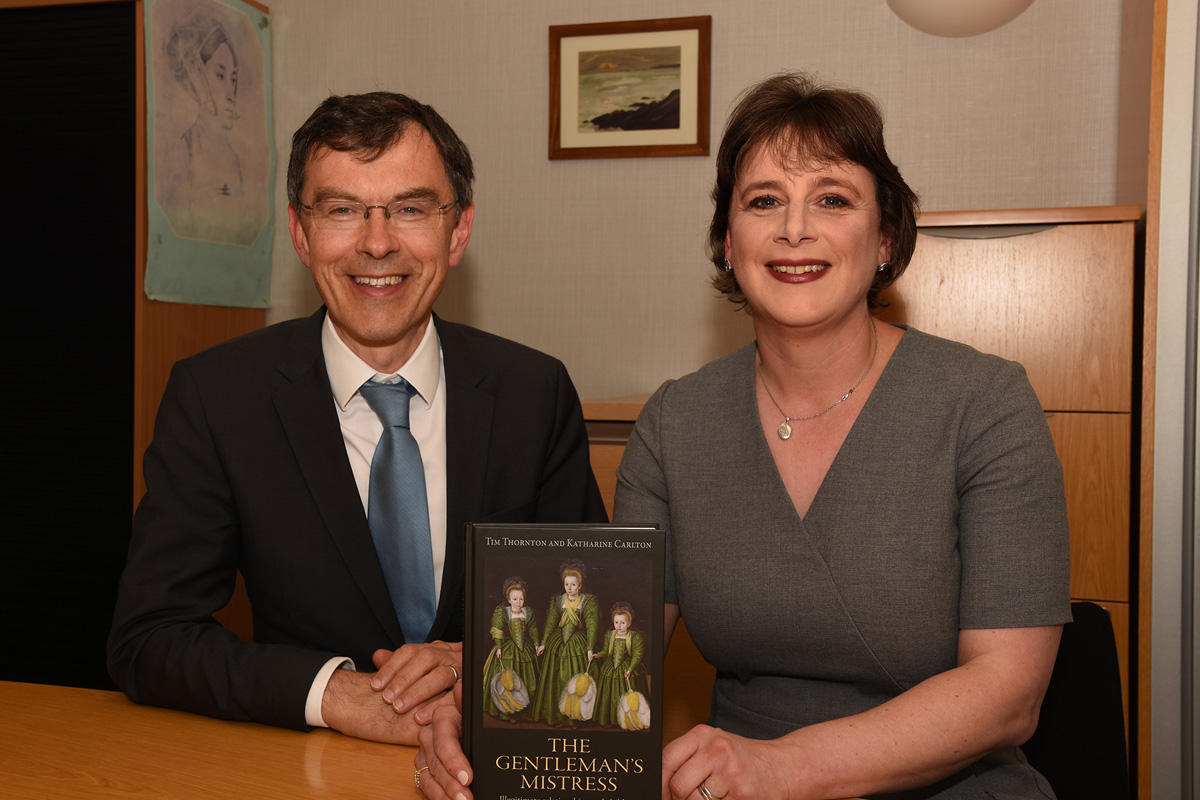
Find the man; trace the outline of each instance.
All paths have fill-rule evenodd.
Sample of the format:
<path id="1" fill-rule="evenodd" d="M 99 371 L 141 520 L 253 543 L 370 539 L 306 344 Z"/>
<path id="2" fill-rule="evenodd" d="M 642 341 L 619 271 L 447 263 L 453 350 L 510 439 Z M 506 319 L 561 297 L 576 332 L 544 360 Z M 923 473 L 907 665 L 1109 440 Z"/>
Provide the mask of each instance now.
<path id="1" fill-rule="evenodd" d="M 465 523 L 604 521 L 605 513 L 591 469 L 579 400 L 565 370 L 557 360 L 511 342 L 436 318 L 431 307 L 469 242 L 474 213 L 471 158 L 464 144 L 434 110 L 402 95 L 380 92 L 327 99 L 295 134 L 288 172 L 289 228 L 299 258 L 311 271 L 325 307 L 306 320 L 283 322 L 186 359 L 174 367 L 144 462 L 147 492 L 139 507 L 109 644 L 109 672 L 134 701 L 300 729 L 325 725 L 362 738 L 410 743 L 437 703 L 449 702 L 460 672 L 462 633 Z M 253 610 L 255 642 L 240 642 L 211 618 L 230 598 L 240 568 Z M 378 391 L 402 390 L 405 422 L 381 422 Z M 402 481 L 385 472 L 402 451 L 415 471 Z M 399 505 L 416 520 L 392 524 L 375 503 Z M 408 493 L 424 476 L 425 492 Z M 355 672 L 374 663 L 379 673 Z"/>

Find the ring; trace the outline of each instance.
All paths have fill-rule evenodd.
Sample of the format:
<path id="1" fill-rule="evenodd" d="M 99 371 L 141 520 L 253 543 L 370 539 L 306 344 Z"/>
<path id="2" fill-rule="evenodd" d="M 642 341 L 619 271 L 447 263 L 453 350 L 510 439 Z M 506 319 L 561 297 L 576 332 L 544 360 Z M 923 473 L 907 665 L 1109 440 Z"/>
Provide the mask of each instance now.
<path id="1" fill-rule="evenodd" d="M 416 788 L 420 789 L 421 785 L 421 773 L 430 767 L 426 766 L 422 767 L 414 772 L 414 781 Z"/>
<path id="2" fill-rule="evenodd" d="M 447 664 L 446 666 L 451 670 L 454 676 L 454 683 L 458 682 L 460 678 L 459 672 L 453 665 Z"/>
<path id="3" fill-rule="evenodd" d="M 703 800 L 723 800 L 715 795 L 707 788 L 705 781 L 702 781 L 697 788 L 697 791 Z"/>

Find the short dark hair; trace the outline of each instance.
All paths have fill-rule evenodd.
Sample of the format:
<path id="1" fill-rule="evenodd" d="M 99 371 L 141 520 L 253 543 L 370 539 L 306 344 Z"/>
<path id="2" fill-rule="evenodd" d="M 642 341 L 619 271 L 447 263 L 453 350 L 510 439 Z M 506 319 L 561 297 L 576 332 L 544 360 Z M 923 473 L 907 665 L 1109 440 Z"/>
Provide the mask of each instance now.
<path id="1" fill-rule="evenodd" d="M 877 274 L 867 297 L 870 309 L 884 306 L 879 294 L 899 278 L 909 263 L 915 246 L 918 200 L 885 150 L 882 113 L 872 97 L 857 91 L 818 84 L 802 73 L 783 73 L 769 77 L 745 91 L 728 119 L 717 157 L 717 180 L 711 193 L 715 206 L 709 234 L 709 253 L 717 272 L 712 285 L 734 302 L 744 306 L 746 302 L 733 271 L 725 271 L 725 243 L 734 188 L 740 170 L 748 156 L 762 146 L 773 146 L 782 158 L 859 164 L 875 176 L 881 231 L 891 244 L 888 266 Z"/>
<path id="2" fill-rule="evenodd" d="M 441 157 L 460 211 L 472 202 L 473 166 L 469 150 L 455 132 L 433 108 L 402 94 L 378 91 L 359 95 L 329 96 L 294 134 L 288 168 L 287 187 L 289 204 L 299 206 L 308 160 L 321 148 L 354 153 L 364 161 L 374 161 L 403 136 L 411 125 L 416 124 L 429 133 Z"/>

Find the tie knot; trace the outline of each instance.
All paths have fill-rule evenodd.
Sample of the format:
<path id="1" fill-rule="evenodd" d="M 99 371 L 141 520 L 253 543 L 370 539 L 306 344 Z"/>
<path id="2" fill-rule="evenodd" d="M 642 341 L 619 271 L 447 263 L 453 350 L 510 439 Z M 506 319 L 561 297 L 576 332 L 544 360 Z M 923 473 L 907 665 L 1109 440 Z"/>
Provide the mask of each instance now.
<path id="1" fill-rule="evenodd" d="M 409 402 L 416 390 L 402 378 L 396 384 L 385 384 L 369 381 L 363 384 L 360 390 L 362 395 L 380 419 L 385 428 L 396 427 L 409 428 Z"/>

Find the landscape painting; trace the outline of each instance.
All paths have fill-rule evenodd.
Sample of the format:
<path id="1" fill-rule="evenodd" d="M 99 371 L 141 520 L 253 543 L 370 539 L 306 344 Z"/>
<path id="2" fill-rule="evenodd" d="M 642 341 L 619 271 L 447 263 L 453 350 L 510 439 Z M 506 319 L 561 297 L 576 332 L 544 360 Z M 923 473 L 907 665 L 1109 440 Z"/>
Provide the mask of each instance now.
<path id="1" fill-rule="evenodd" d="M 700 155 L 708 154 L 710 16 L 550 27 L 550 159 Z"/>
<path id="2" fill-rule="evenodd" d="M 680 126 L 680 68 L 681 48 L 676 46 L 625 50 L 587 51 L 579 53 L 579 131 L 618 130 L 677 130 Z"/>

